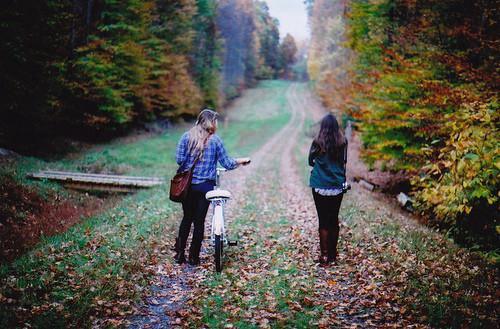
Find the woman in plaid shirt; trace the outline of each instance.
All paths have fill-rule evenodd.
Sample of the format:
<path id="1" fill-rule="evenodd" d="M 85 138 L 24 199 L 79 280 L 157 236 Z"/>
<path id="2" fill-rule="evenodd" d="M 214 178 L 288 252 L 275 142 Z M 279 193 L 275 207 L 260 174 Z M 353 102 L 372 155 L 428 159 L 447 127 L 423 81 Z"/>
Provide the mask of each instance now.
<path id="1" fill-rule="evenodd" d="M 217 127 L 218 114 L 214 111 L 209 109 L 204 109 L 199 115 L 194 127 L 187 132 L 183 134 L 177 146 L 176 155 L 176 161 L 180 166 L 179 171 L 189 170 L 199 156 L 199 159 L 194 168 L 192 182 L 186 199 L 182 204 L 184 214 L 180 225 L 179 232 L 176 242 L 176 250 L 175 261 L 180 264 L 185 263 L 185 249 L 192 222 L 194 225 L 193 235 L 189 253 L 188 264 L 199 265 L 199 255 L 204 234 L 204 223 L 209 204 L 205 197 L 206 193 L 215 187 L 217 162 L 227 169 L 232 170 L 251 161 L 247 158 L 233 158 L 229 157 L 219 136 L 215 134 Z"/>

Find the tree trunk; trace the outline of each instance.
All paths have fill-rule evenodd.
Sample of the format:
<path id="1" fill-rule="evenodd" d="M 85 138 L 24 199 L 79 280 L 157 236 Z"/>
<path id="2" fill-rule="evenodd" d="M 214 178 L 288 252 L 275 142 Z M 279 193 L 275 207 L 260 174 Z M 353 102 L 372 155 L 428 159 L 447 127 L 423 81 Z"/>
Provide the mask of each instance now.
<path id="1" fill-rule="evenodd" d="M 88 37 L 90 33 L 90 29 L 92 16 L 93 2 L 95 1 L 91 0 L 88 0 L 87 2 L 87 6 L 86 25 L 86 42 L 88 42 Z"/>

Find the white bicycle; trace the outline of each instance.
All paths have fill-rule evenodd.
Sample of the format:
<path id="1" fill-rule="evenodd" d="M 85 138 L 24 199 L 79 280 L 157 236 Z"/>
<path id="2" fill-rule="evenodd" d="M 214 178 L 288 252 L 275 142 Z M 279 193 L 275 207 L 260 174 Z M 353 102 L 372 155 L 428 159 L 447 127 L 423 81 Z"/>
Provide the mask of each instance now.
<path id="1" fill-rule="evenodd" d="M 220 174 L 228 170 L 221 168 L 217 168 L 216 181 L 215 189 L 206 193 L 206 199 L 211 202 L 213 208 L 213 212 L 211 226 L 211 239 L 214 249 L 214 258 L 216 271 L 221 273 L 223 266 L 223 258 L 224 246 L 237 246 L 237 241 L 227 239 L 225 231 L 224 212 L 224 207 L 226 203 L 231 197 L 231 193 L 226 190 L 220 189 Z"/>

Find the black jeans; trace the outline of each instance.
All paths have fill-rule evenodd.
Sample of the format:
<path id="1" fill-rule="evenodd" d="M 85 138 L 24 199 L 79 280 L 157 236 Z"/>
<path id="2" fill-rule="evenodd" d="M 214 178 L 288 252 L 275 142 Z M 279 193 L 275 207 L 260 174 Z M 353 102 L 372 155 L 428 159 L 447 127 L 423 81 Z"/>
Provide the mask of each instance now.
<path id="1" fill-rule="evenodd" d="M 201 246 L 204 236 L 204 230 L 205 218 L 208 210 L 209 204 L 205 197 L 206 192 L 213 190 L 215 184 L 211 181 L 198 184 L 193 184 L 191 186 L 186 199 L 182 204 L 183 211 L 184 215 L 180 225 L 178 239 L 179 246 L 180 251 L 184 251 L 189 234 L 191 229 L 191 225 L 194 223 L 193 236 L 190 248 L 190 257 L 195 259 L 199 257 Z"/>
<path id="2" fill-rule="evenodd" d="M 326 229 L 330 230 L 333 229 L 338 230 L 339 226 L 338 217 L 339 212 L 343 196 L 342 192 L 340 195 L 332 196 L 323 196 L 319 194 L 313 189 L 313 198 L 315 203 L 318 216 L 319 220 L 319 229 Z"/>

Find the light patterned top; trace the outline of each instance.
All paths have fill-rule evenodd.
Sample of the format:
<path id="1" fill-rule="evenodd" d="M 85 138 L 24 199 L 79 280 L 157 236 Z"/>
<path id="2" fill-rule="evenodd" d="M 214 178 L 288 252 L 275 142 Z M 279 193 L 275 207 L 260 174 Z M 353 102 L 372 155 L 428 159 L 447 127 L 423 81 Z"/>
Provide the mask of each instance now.
<path id="1" fill-rule="evenodd" d="M 336 196 L 344 192 L 342 188 L 327 188 L 329 189 L 321 188 L 314 188 L 315 192 L 323 196 Z"/>

